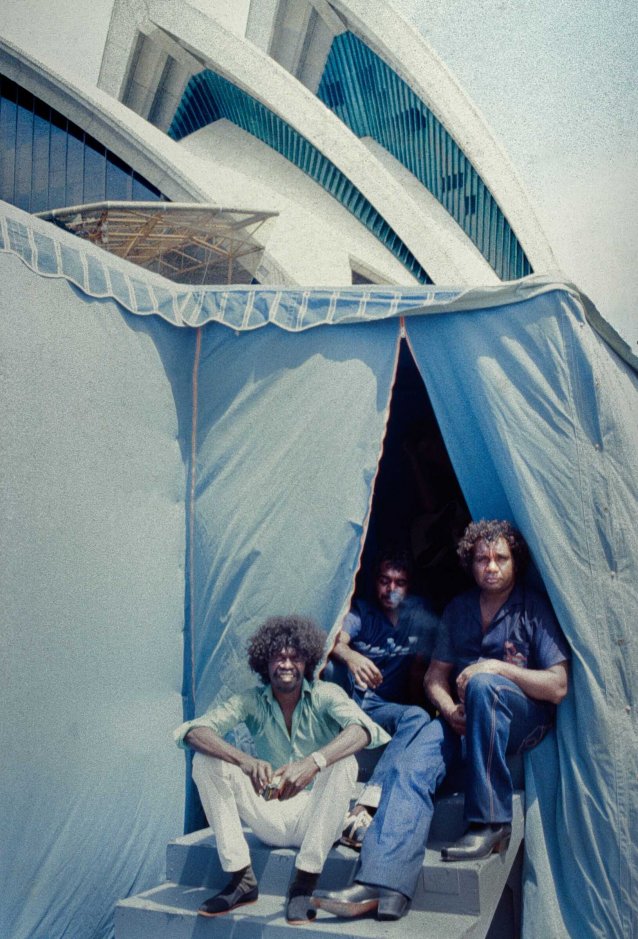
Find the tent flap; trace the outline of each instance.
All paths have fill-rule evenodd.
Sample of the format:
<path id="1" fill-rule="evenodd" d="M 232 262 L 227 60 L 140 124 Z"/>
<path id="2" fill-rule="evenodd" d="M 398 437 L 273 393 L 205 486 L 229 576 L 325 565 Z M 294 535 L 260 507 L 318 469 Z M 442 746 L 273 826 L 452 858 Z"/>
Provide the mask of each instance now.
<path id="1" fill-rule="evenodd" d="M 559 710 L 557 743 L 550 740 L 528 756 L 526 769 L 530 802 L 526 832 L 528 871 L 526 880 L 525 935 L 624 937 L 631 934 L 632 909 L 627 906 L 627 891 L 638 870 L 637 846 L 622 837 L 635 823 L 638 755 L 626 742 L 635 738 L 635 677 L 638 659 L 630 634 L 631 614 L 638 604 L 638 533 L 633 521 L 638 500 L 638 428 L 635 420 L 638 383 L 630 370 L 621 367 L 597 334 L 587 328 L 582 307 L 568 294 L 552 293 L 521 304 L 480 311 L 470 318 L 455 315 L 409 320 L 407 335 L 425 381 L 459 479 L 474 518 L 504 516 L 514 520 L 524 535 L 574 653 L 570 694 Z"/>

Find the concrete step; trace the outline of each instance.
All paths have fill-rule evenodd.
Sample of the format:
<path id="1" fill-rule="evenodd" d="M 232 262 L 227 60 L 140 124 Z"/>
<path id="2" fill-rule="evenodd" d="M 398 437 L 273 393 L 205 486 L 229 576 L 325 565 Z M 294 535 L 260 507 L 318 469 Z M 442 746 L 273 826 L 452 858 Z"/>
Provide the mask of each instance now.
<path id="1" fill-rule="evenodd" d="M 292 934 L 302 932 L 304 939 L 324 939 L 328 936 L 339 935 L 353 939 L 384 939 L 398 935 L 424 939 L 477 939 L 486 933 L 477 933 L 477 917 L 434 913 L 427 914 L 411 912 L 398 924 L 376 921 L 372 915 L 356 919 L 339 919 L 320 911 L 315 921 L 303 926 L 291 926 L 284 921 L 282 896 L 262 893 L 257 902 L 237 912 L 214 918 L 197 917 L 197 907 L 210 895 L 210 889 L 168 883 L 119 903 L 115 915 L 115 939 L 204 939 L 209 936 L 219 939 L 288 939 Z"/>
<path id="2" fill-rule="evenodd" d="M 394 924 L 377 922 L 372 915 L 357 920 L 339 919 L 320 912 L 313 924 L 290 927 L 283 917 L 283 901 L 294 863 L 296 850 L 268 848 L 250 832 L 246 833 L 260 887 L 260 896 L 257 902 L 236 912 L 212 919 L 196 916 L 197 908 L 210 894 L 224 885 L 228 879 L 219 865 L 214 836 L 208 829 L 174 840 L 167 847 L 167 874 L 168 882 L 118 904 L 115 916 L 115 939 L 180 939 L 216 936 L 237 939 L 279 939 L 291 929 L 302 930 L 305 939 L 329 935 L 366 939 L 396 935 Z M 463 830 L 463 801 L 460 795 L 438 800 L 419 885 L 409 913 L 401 922 L 401 932 L 423 939 L 471 939 L 504 934 L 490 927 L 509 878 L 515 889 L 520 865 L 517 854 L 523 835 L 522 793 L 515 793 L 512 838 L 507 852 L 479 861 L 449 864 L 440 860 L 440 845 L 460 836 Z M 350 849 L 338 845 L 330 853 L 319 885 L 324 889 L 334 889 L 347 885 L 354 876 L 358 855 Z M 517 877 L 509 876 L 514 866 Z"/>
<path id="3" fill-rule="evenodd" d="M 214 836 L 209 828 L 176 839 L 167 845 L 166 879 L 174 882 L 196 886 L 220 887 L 228 880 L 221 868 L 216 849 Z M 435 844 L 460 837 L 464 829 L 463 814 L 463 797 L 458 794 L 437 800 L 430 832 L 430 843 Z M 271 870 L 275 872 L 286 857 L 286 872 L 291 869 L 295 852 L 291 850 L 275 851 L 262 843 L 246 828 L 245 835 L 249 845 L 253 865 L 261 885 Z M 332 889 L 332 883 L 341 884 L 350 877 L 358 856 L 350 849 L 339 846 L 331 851 L 322 876 L 326 883 L 326 889 Z"/>
<path id="4" fill-rule="evenodd" d="M 464 831 L 462 795 L 438 799 L 420 879 L 413 903 L 414 910 L 478 916 L 486 906 L 494 907 L 495 892 L 497 903 L 505 883 L 512 863 L 523 837 L 523 815 L 521 793 L 515 793 L 512 836 L 508 851 L 479 862 L 447 863 L 440 859 L 440 846 L 460 836 Z M 221 869 L 212 832 L 206 829 L 174 840 L 167 847 L 167 879 L 175 883 L 218 890 L 227 882 L 228 877 Z M 246 832 L 253 866 L 262 892 L 283 897 L 292 873 L 296 851 L 292 849 L 272 849 L 263 844 L 250 832 Z M 354 876 L 358 854 L 349 848 L 337 845 L 330 853 L 323 871 L 320 884 L 322 889 L 336 889 L 350 883 Z"/>

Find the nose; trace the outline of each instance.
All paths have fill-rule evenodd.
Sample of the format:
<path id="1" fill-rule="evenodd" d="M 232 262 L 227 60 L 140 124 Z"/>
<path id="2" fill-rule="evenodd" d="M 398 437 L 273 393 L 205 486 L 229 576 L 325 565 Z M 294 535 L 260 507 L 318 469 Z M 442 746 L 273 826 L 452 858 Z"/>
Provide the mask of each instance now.
<path id="1" fill-rule="evenodd" d="M 487 570 L 494 571 L 494 570 L 498 570 L 498 565 L 494 557 L 491 557 L 487 566 Z"/>

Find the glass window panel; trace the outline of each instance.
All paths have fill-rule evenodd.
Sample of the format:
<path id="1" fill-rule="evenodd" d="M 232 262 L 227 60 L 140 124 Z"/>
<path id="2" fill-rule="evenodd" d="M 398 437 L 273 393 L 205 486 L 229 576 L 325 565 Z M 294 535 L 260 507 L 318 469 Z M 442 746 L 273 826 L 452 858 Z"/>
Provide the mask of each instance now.
<path id="1" fill-rule="evenodd" d="M 60 126 L 61 122 L 67 123 L 58 115 L 54 115 L 50 129 L 49 176 L 49 208 L 60 208 L 67 204 L 65 188 L 66 179 L 67 129 Z"/>
<path id="2" fill-rule="evenodd" d="M 13 204 L 14 198 L 14 181 L 16 136 L 17 106 L 15 102 L 7 97 L 3 97 L 0 103 L 0 198 Z M 6 89 L 3 85 L 3 94 Z"/>
<path id="3" fill-rule="evenodd" d="M 67 146 L 66 181 L 66 204 L 71 206 L 83 203 L 84 175 L 84 133 L 74 125 L 69 124 Z"/>
<path id="4" fill-rule="evenodd" d="M 33 128 L 32 182 L 31 212 L 42 211 L 49 207 L 48 196 L 50 124 L 49 120 L 50 109 L 40 101 L 36 100 L 34 109 Z"/>
<path id="5" fill-rule="evenodd" d="M 148 183 L 138 174 L 134 172 L 132 179 L 132 199 L 140 201 L 158 201 L 164 198 L 157 188 Z"/>
<path id="6" fill-rule="evenodd" d="M 105 181 L 106 169 L 105 148 L 92 138 L 87 136 L 84 155 L 84 193 L 83 202 L 88 203 L 105 200 Z"/>
<path id="7" fill-rule="evenodd" d="M 33 144 L 33 112 L 27 105 L 31 105 L 30 96 L 19 95 L 17 122 L 16 145 L 15 187 L 14 198 L 15 204 L 26 211 L 30 211 L 31 195 L 31 171 Z"/>
<path id="8" fill-rule="evenodd" d="M 109 200 L 131 200 L 132 196 L 132 174 L 130 168 L 111 154 L 109 154 L 106 166 L 106 198 Z"/>

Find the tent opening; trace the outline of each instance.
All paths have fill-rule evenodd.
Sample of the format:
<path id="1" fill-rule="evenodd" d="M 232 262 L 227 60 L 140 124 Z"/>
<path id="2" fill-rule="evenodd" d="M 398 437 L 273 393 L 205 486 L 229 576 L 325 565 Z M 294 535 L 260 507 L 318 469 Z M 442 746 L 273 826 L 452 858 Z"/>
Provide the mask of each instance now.
<path id="1" fill-rule="evenodd" d="M 379 551 L 388 548 L 403 548 L 409 550 L 414 563 L 413 591 L 429 598 L 439 612 L 456 593 L 467 588 L 468 580 L 459 567 L 456 556 L 456 542 L 471 517 L 445 446 L 426 387 L 416 365 L 406 340 L 402 338 L 390 408 L 390 412 L 374 489 L 370 520 L 355 589 L 355 595 L 371 595 L 375 561 Z"/>

